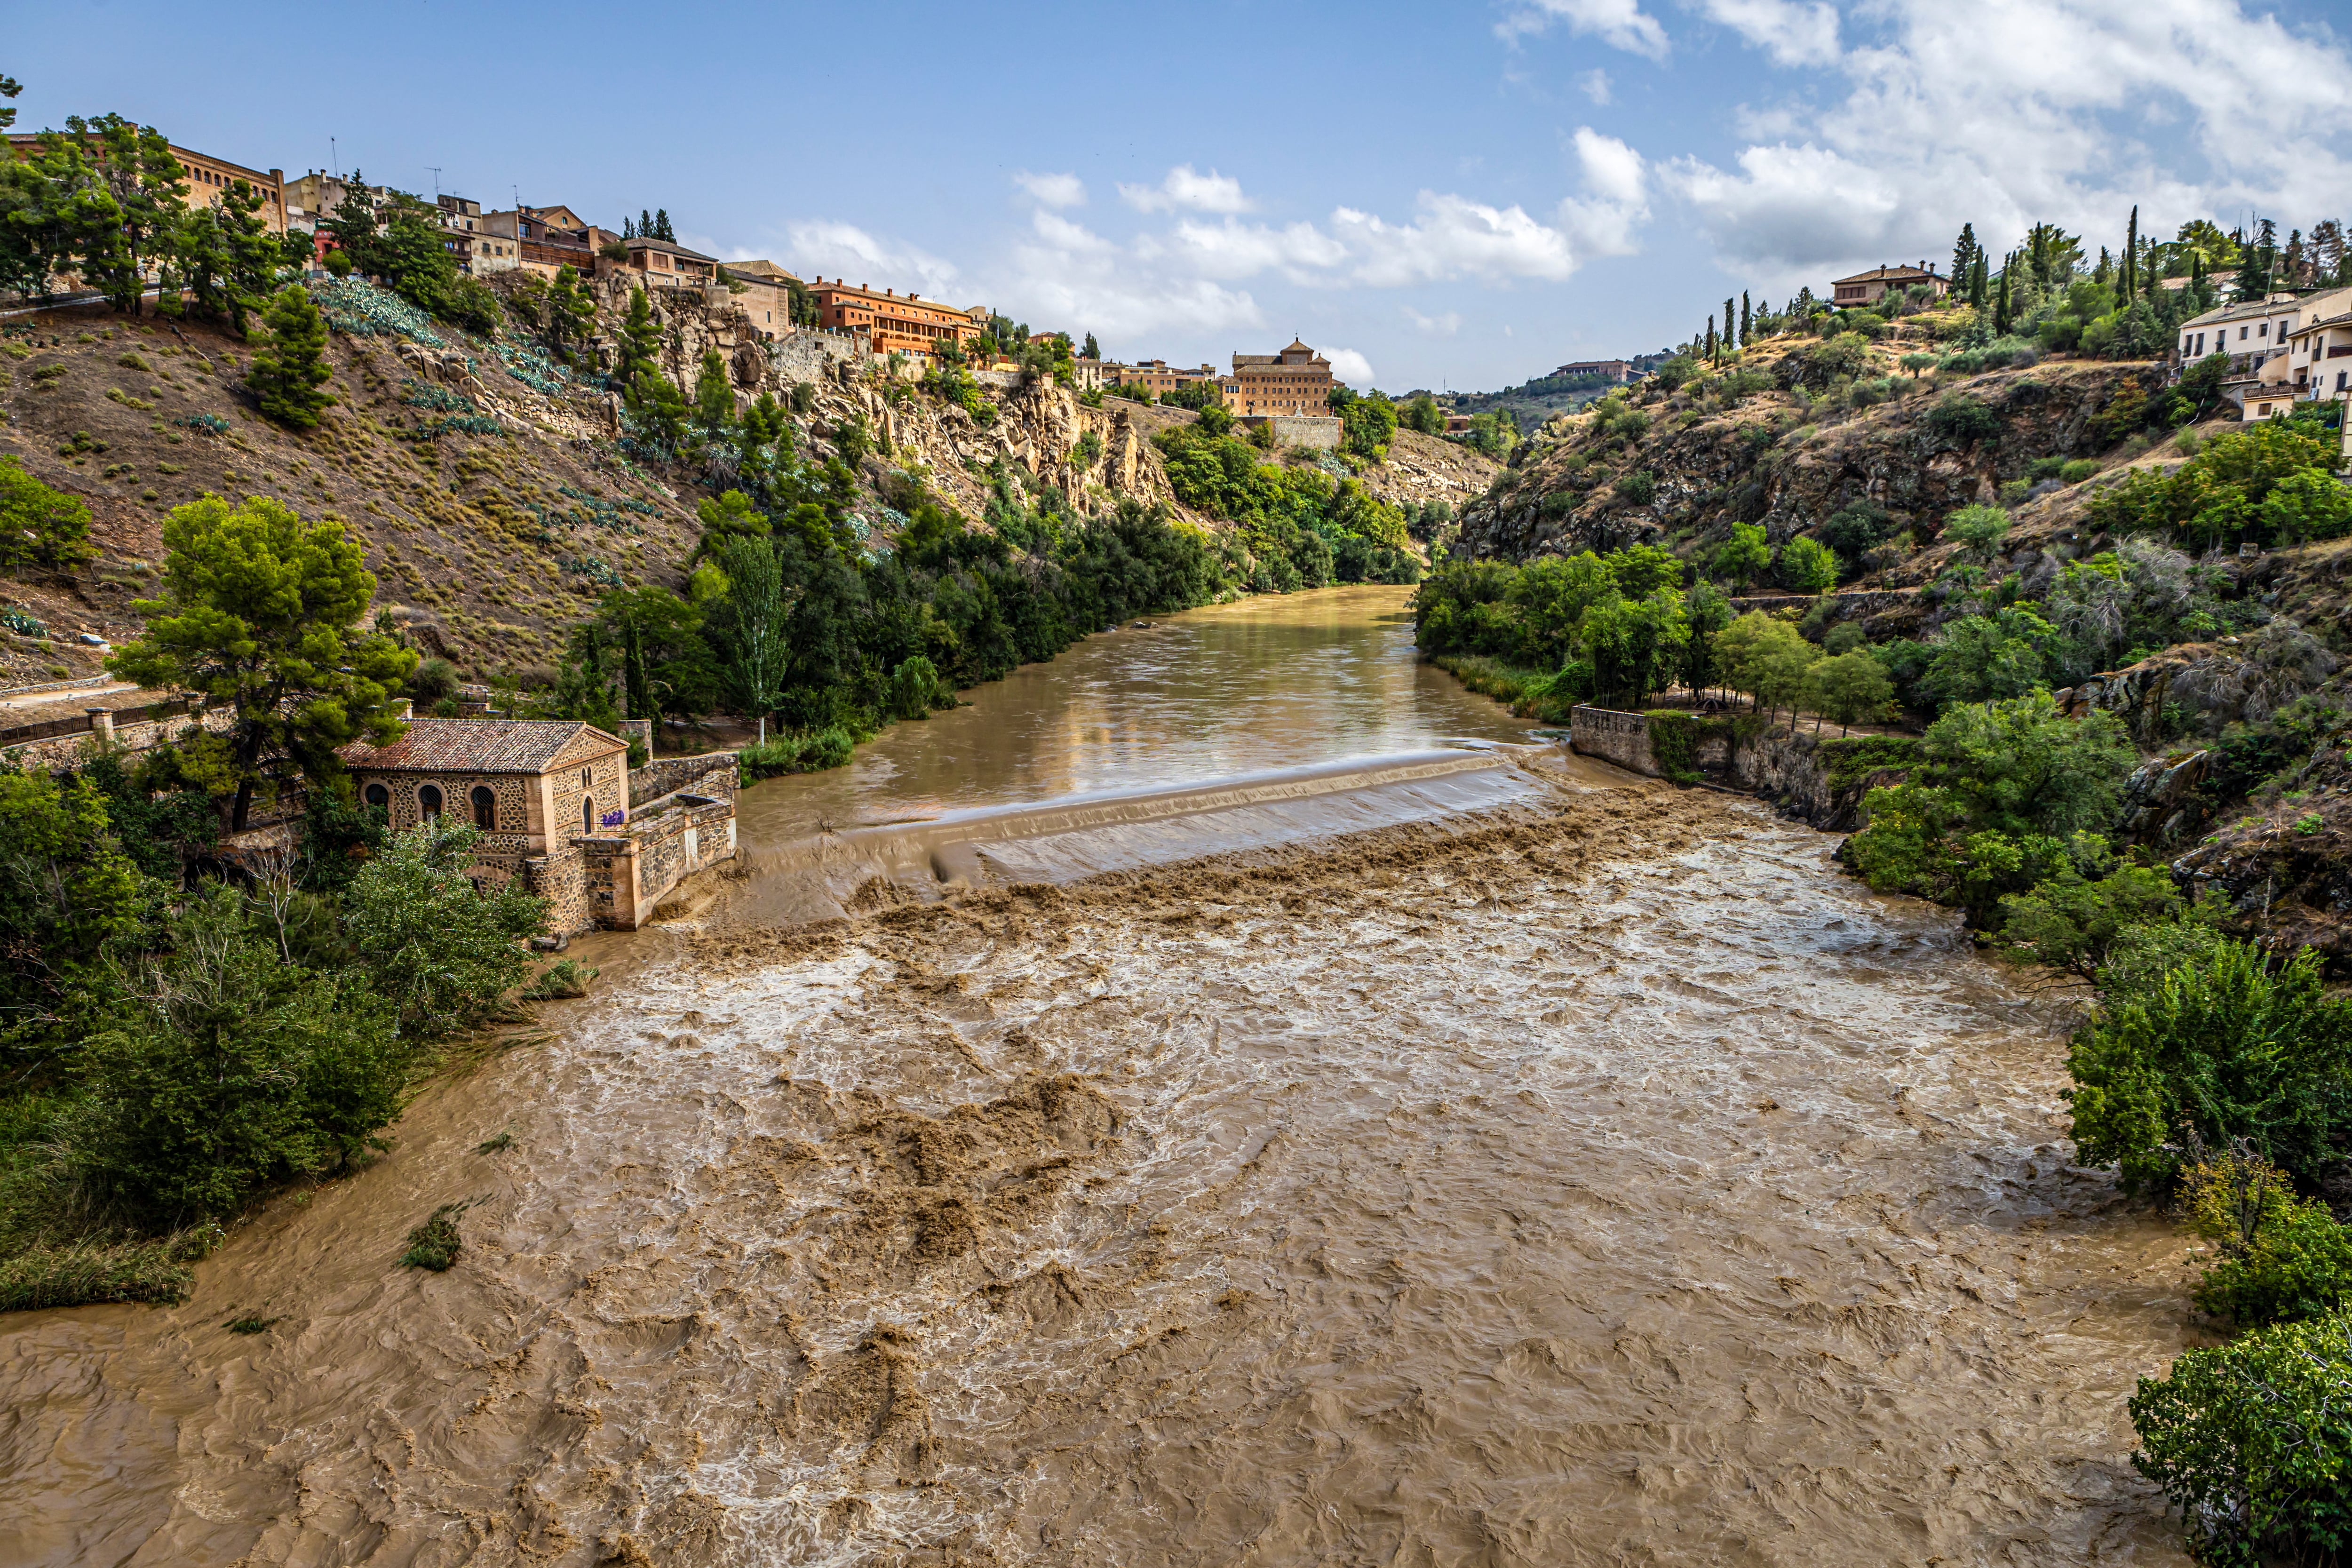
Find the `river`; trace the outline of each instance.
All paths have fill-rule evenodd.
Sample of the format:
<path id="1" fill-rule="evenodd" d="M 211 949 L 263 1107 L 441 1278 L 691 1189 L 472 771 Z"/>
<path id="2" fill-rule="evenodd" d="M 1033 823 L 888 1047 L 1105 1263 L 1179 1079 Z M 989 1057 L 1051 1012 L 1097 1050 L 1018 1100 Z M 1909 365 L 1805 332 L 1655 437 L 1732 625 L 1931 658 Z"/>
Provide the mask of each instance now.
<path id="1" fill-rule="evenodd" d="M 1528 727 L 1412 660 L 1401 590 L 1350 589 L 1207 609 L 1100 637 L 866 748 L 849 770 L 760 786 L 742 806 L 756 872 L 703 916 L 596 945 L 615 959 L 594 995 L 547 1010 L 547 1031 L 428 1089 L 374 1169 L 271 1204 L 205 1265 L 187 1305 L 22 1314 L 0 1322 L 0 1560 L 14 1563 L 2178 1563 L 2177 1531 L 2131 1468 L 2125 1398 L 2189 1342 L 2182 1237 L 2068 1161 L 2059 1098 L 2066 1009 L 1974 954 L 1947 912 L 1863 890 L 1831 862 L 1834 842 L 1740 800 L 1663 787 L 1521 743 Z M 467 1251 L 445 1276 L 394 1268 L 408 1226 L 457 1201 Z M 792 925 L 813 899 L 853 918 Z"/>

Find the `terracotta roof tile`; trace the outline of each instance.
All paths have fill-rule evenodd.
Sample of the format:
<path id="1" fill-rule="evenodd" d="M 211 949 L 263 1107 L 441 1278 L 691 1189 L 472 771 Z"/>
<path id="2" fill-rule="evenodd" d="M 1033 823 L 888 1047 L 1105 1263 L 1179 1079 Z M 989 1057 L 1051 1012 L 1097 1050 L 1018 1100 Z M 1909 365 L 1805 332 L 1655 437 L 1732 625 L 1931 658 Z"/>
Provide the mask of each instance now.
<path id="1" fill-rule="evenodd" d="M 351 769 L 368 772 L 508 773 L 536 774 L 547 771 L 575 740 L 590 742 L 576 751 L 591 755 L 626 748 L 626 742 L 578 721 L 478 720 L 425 718 L 411 721 L 404 737 L 381 749 L 362 741 L 343 747 L 339 753 Z"/>

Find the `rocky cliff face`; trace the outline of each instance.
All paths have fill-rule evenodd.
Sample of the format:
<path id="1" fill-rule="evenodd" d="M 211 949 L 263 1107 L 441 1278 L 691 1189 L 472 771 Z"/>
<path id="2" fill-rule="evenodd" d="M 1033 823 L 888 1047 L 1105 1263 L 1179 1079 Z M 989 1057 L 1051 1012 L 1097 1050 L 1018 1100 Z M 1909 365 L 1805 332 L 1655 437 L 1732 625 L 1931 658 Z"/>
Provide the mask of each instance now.
<path id="1" fill-rule="evenodd" d="M 1946 513 L 1962 505 L 1996 500 L 2001 482 L 2022 477 L 2034 458 L 2083 456 L 2095 445 L 2090 423 L 2145 366 L 2105 363 L 2052 364 L 1937 383 L 1903 377 L 1890 355 L 1872 349 L 1866 374 L 1895 377 L 1892 400 L 1842 411 L 1783 373 L 1790 348 L 1752 350 L 1745 367 L 1761 385 L 1729 401 L 1651 394 L 1625 416 L 1559 416 L 1542 426 L 1495 491 L 1466 512 L 1458 550 L 1465 554 L 1517 561 L 1543 553 L 1611 549 L 1637 540 L 1696 551 L 1727 538 L 1733 522 L 1761 522 L 1775 545 L 1859 501 L 1883 506 L 1916 545 L 1927 545 Z M 1998 431 L 1975 439 L 1951 434 L 1929 414 L 1946 397 L 1965 398 L 1991 410 Z"/>

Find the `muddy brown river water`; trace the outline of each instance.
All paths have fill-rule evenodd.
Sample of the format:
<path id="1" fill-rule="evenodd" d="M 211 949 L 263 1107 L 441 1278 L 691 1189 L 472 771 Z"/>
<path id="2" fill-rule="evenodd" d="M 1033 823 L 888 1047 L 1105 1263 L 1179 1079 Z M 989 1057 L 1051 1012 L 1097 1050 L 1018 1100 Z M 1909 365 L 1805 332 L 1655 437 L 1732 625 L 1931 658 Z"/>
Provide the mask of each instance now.
<path id="1" fill-rule="evenodd" d="M 606 943 L 607 983 L 528 1042 L 427 1089 L 374 1169 L 273 1204 L 201 1268 L 191 1302 L 0 1318 L 0 1563 L 938 1564 L 2179 1563 L 2176 1531 L 2129 1466 L 2128 1391 L 2188 1343 L 2184 1242 L 2069 1161 L 2059 1100 L 2065 1012 L 1975 955 L 1944 910 L 1873 896 L 1836 870 L 1831 840 L 1735 798 L 1675 791 L 1517 742 L 1526 728 L 1412 660 L 1397 591 L 1349 590 L 1207 611 L 1091 642 L 925 725 L 901 725 L 842 773 L 761 786 L 744 807 L 761 869 L 703 917 Z M 408 1226 L 458 1200 L 467 1250 L 445 1276 L 394 1268 Z M 249 1338 L 222 1326 L 246 1313 L 278 1320 Z M 847 918 L 789 922 L 828 900 Z"/>

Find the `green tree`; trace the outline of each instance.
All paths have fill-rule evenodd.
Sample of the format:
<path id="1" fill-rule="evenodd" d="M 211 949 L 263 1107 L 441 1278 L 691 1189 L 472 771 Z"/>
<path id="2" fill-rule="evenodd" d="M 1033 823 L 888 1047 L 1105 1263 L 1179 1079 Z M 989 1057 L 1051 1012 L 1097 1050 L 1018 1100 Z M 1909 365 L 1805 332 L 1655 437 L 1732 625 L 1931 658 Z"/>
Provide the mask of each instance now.
<path id="1" fill-rule="evenodd" d="M 113 832 L 104 795 L 86 779 L 66 782 L 40 773 L 0 772 L 0 938 L 9 961 L 0 967 L 0 1039 L 18 1053 L 58 1041 L 113 994 L 107 960 L 142 932 L 152 896 Z"/>
<path id="2" fill-rule="evenodd" d="M 1668 686 L 1682 661 L 1689 634 L 1679 594 L 1663 589 L 1639 601 L 1612 595 L 1591 605 L 1578 626 L 1576 648 L 1591 664 L 1597 693 L 1602 701 L 1633 710 L 1643 706 L 1652 693 Z"/>
<path id="3" fill-rule="evenodd" d="M 504 881 L 478 889 L 470 877 L 480 833 L 472 824 L 440 816 L 394 837 L 354 877 L 344 897 L 345 928 L 361 969 L 391 1005 L 395 1034 L 406 1039 L 427 1039 L 478 1026 L 491 1018 L 503 994 L 528 976 L 532 963 L 518 942 L 541 927 L 548 903 Z"/>
<path id="4" fill-rule="evenodd" d="M 735 393 L 725 359 L 715 347 L 705 350 L 700 363 L 696 389 L 695 408 L 697 420 L 709 430 L 719 431 L 732 424 L 735 416 Z"/>
<path id="5" fill-rule="evenodd" d="M 2120 813 L 2123 784 L 2137 763 L 2137 755 L 2113 714 L 2095 710 L 2076 721 L 2061 711 L 2047 690 L 2034 690 L 2012 699 L 1969 704 L 1947 712 L 1929 726 L 1921 742 L 1922 766 L 1915 773 L 1922 782 L 1952 790 L 1969 809 L 1970 824 L 2013 835 L 2033 832 L 2060 836 L 2106 831 Z"/>
<path id="6" fill-rule="evenodd" d="M 115 310 L 138 314 L 152 266 L 168 256 L 185 203 L 182 184 L 187 171 L 172 156 L 167 139 L 159 132 L 109 113 L 88 122 L 70 117 L 67 124 L 75 137 L 91 142 L 99 154 L 89 166 L 96 188 L 88 193 L 94 200 L 78 206 L 81 216 L 77 253 L 84 281 L 102 292 Z"/>
<path id="7" fill-rule="evenodd" d="M 1834 587 L 1841 573 L 1836 553 L 1811 537 L 1801 536 L 1791 539 L 1780 547 L 1776 563 L 1779 575 L 1785 585 L 1797 592 L 1823 593 Z"/>
<path id="8" fill-rule="evenodd" d="M 567 263 L 560 268 L 546 295 L 544 336 L 551 352 L 567 362 L 572 358 L 577 346 L 583 345 L 594 335 L 596 313 L 593 291 L 582 286 L 578 272 Z"/>
<path id="9" fill-rule="evenodd" d="M 760 743 L 765 744 L 767 721 L 782 700 L 793 654 L 787 629 L 794 595 L 788 594 L 773 547 L 763 538 L 731 538 L 721 542 L 711 554 L 730 586 L 709 620 L 723 695 L 740 714 L 757 720 Z"/>
<path id="10" fill-rule="evenodd" d="M 2166 871 L 2122 864 L 2092 880 L 2071 862 L 2055 877 L 2027 892 L 2005 897 L 2001 945 L 2013 955 L 2072 973 L 2087 983 L 2099 980 L 2117 942 L 2132 929 L 2168 921 L 2180 909 L 2180 899 Z"/>
<path id="11" fill-rule="evenodd" d="M 1842 736 L 1853 723 L 1879 717 L 1891 706 L 1894 684 L 1882 663 L 1864 652 L 1853 651 L 1822 659 L 1806 672 L 1801 701 L 1818 714 L 1840 723 Z"/>
<path id="12" fill-rule="evenodd" d="M 627 401 L 630 413 L 635 416 L 645 435 L 672 457 L 684 436 L 688 407 L 682 395 L 667 377 L 653 371 L 640 371 L 631 386 Z"/>
<path id="13" fill-rule="evenodd" d="M 68 568 L 94 558 L 97 552 L 88 539 L 91 518 L 88 506 L 77 498 L 50 488 L 23 468 L 19 458 L 0 455 L 0 570 L 17 571 L 28 565 Z"/>
<path id="14" fill-rule="evenodd" d="M 1708 565 L 1711 574 L 1742 591 L 1770 566 L 1773 556 L 1762 524 L 1734 523 L 1731 539 L 1717 549 Z"/>
<path id="15" fill-rule="evenodd" d="M 253 497 L 236 508 L 215 495 L 173 509 L 161 531 L 167 554 L 159 597 L 132 603 L 148 626 L 107 659 L 109 671 L 151 688 L 193 691 L 234 713 L 227 737 L 236 784 L 231 830 L 246 827 L 256 789 L 268 781 L 272 765 L 288 762 L 314 782 L 324 785 L 341 774 L 336 749 L 362 736 L 383 745 L 402 733 L 393 695 L 417 663 L 417 656 L 382 634 L 360 629 L 376 583 L 340 521 L 305 521 L 271 498 Z"/>
<path id="16" fill-rule="evenodd" d="M 2326 994 L 2315 954 L 2308 950 L 2277 962 L 2249 944 L 2224 942 L 2208 963 L 2179 966 L 2154 984 L 2116 1000 L 2075 1034 L 2069 1054 L 2074 1139 L 2084 1164 L 2116 1164 L 2127 1192 L 2167 1189 L 2180 1172 L 2180 1145 L 2191 1131 L 2211 1149 L 2241 1140 L 2309 1191 L 2342 1158 L 2352 1116 L 2352 1004 Z"/>
<path id="17" fill-rule="evenodd" d="M 1090 360 L 1099 361 L 1101 353 L 1095 333 L 1089 332 L 1085 336 L 1081 357 Z"/>
<path id="18" fill-rule="evenodd" d="M 698 514 L 704 529 L 696 554 L 708 555 L 725 540 L 745 537 L 765 539 L 772 531 L 769 518 L 756 510 L 751 498 L 741 490 L 730 489 L 698 502 Z"/>
<path id="19" fill-rule="evenodd" d="M 328 334 L 325 321 L 302 286 L 291 284 L 274 299 L 263 319 L 265 331 L 247 375 L 266 416 L 294 429 L 314 429 L 323 410 L 339 401 L 324 389 L 333 377 L 325 354 Z"/>
<path id="20" fill-rule="evenodd" d="M 624 385 L 634 385 L 640 374 L 657 374 L 661 331 L 653 320 L 646 290 L 640 288 L 632 290 L 628 311 L 619 331 L 620 352 L 616 374 Z"/>
<path id="21" fill-rule="evenodd" d="M 2183 1352 L 2164 1378 L 2142 1378 L 2127 1407 L 2142 1445 L 2133 1466 L 2180 1510 L 2191 1553 L 2200 1563 L 2240 1568 L 2273 1562 L 2324 1563 L 2352 1543 L 2352 1414 L 2341 1394 L 2352 1373 L 2352 1318 L 2332 1314 L 2249 1333 L 2228 1345 Z"/>

